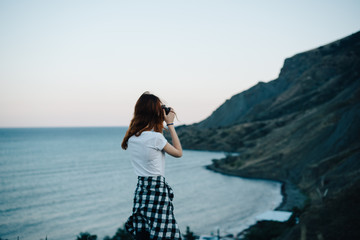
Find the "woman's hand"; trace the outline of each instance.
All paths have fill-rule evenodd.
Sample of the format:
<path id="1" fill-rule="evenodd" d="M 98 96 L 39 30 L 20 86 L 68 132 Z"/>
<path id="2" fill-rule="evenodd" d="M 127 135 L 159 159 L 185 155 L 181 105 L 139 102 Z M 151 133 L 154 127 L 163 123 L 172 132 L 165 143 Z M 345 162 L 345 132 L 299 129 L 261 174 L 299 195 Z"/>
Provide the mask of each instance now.
<path id="1" fill-rule="evenodd" d="M 175 113 L 173 109 L 171 108 L 170 112 L 169 112 L 167 116 L 165 110 L 163 110 L 164 114 L 164 120 L 166 123 L 167 124 L 173 123 L 175 118 Z"/>
<path id="2" fill-rule="evenodd" d="M 172 144 L 168 143 L 165 145 L 164 150 L 167 153 L 174 157 L 181 157 L 182 155 L 182 147 L 179 139 L 175 130 L 175 128 L 173 124 L 175 117 L 176 116 L 174 111 L 171 107 L 171 109 L 167 116 L 164 109 L 164 120 L 168 126 L 168 129 L 170 133 L 172 140 Z M 167 124 L 172 124 L 170 125 Z"/>

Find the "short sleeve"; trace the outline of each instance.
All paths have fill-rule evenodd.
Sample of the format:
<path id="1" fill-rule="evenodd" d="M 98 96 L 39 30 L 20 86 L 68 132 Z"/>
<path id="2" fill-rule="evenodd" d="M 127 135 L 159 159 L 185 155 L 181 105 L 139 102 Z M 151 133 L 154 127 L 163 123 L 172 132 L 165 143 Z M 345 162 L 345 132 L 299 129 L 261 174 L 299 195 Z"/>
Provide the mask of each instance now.
<path id="1" fill-rule="evenodd" d="M 166 138 L 160 133 L 158 133 L 157 135 L 156 133 L 155 148 L 155 149 L 160 151 L 163 150 L 163 149 L 165 146 L 167 142 Z"/>

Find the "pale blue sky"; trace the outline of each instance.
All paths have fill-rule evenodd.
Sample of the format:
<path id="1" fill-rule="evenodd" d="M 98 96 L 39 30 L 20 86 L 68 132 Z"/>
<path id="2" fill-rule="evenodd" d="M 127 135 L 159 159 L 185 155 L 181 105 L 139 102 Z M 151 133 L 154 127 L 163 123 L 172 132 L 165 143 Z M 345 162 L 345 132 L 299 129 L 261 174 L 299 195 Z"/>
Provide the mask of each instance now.
<path id="1" fill-rule="evenodd" d="M 39 126 L 127 126 L 130 120 L 135 102 L 142 92 L 150 90 L 176 109 L 181 124 L 189 124 L 203 120 L 227 99 L 261 81 L 269 82 L 277 77 L 285 59 L 297 53 L 315 48 L 351 34 L 360 30 L 360 1 L 353 0 L 253 1 L 218 0 L 146 1 L 22 1 L 0 0 L 0 127 Z"/>

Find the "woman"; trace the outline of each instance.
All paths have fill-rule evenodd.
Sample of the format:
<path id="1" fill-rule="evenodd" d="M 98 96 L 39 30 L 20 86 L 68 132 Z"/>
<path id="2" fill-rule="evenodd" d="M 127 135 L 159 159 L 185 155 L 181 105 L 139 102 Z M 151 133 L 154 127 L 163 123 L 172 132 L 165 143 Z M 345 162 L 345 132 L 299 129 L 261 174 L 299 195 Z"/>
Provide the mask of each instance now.
<path id="1" fill-rule="evenodd" d="M 131 233 L 135 239 L 181 239 L 181 235 L 173 213 L 173 207 L 172 202 L 173 196 L 173 192 L 169 185 L 165 182 L 165 152 L 175 157 L 182 157 L 182 147 L 174 127 L 174 123 L 175 113 L 173 109 L 166 109 L 158 97 L 147 92 L 141 95 L 136 104 L 133 118 L 127 131 L 122 143 L 122 148 L 129 151 L 131 155 L 131 159 L 135 172 L 138 177 L 138 183 L 135 191 L 133 213 L 129 218 L 125 225 L 127 231 Z M 173 145 L 167 142 L 162 133 L 164 128 L 164 120 L 171 135 Z M 168 113 L 164 110 L 170 110 Z"/>

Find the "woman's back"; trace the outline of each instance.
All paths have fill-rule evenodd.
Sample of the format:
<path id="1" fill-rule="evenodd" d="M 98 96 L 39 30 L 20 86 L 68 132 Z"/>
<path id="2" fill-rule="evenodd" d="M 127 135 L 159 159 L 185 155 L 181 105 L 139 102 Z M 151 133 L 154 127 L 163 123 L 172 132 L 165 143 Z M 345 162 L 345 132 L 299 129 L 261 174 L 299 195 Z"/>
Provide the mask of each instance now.
<path id="1" fill-rule="evenodd" d="M 138 176 L 165 176 L 165 155 L 164 151 L 162 151 L 167 142 L 165 138 L 161 133 L 150 131 L 143 131 L 140 136 L 133 136 L 129 138 L 128 145 L 128 149 L 131 155 L 131 161 L 134 168 L 135 174 Z"/>

